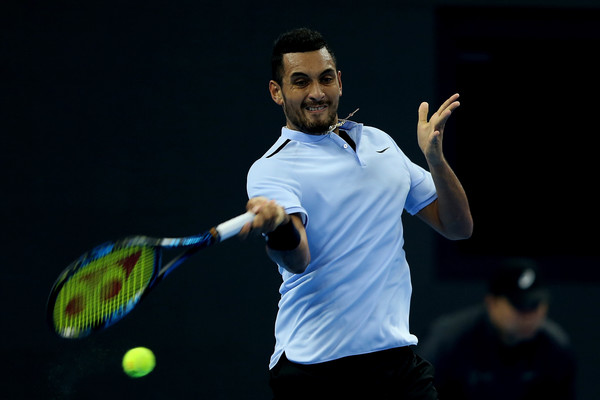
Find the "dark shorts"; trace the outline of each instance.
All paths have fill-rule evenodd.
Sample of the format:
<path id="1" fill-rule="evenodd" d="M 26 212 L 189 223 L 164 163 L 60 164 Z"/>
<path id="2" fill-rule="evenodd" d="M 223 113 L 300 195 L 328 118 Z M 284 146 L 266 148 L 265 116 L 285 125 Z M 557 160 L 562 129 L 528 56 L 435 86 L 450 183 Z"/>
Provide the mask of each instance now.
<path id="1" fill-rule="evenodd" d="M 382 399 L 423 400 L 438 400 L 437 392 L 433 384 L 433 366 L 414 353 L 410 347 L 403 347 L 366 354 L 348 357 L 328 362 L 307 365 L 291 362 L 283 355 L 277 364 L 270 372 L 270 384 L 275 400 L 355 399 L 378 400 Z"/>

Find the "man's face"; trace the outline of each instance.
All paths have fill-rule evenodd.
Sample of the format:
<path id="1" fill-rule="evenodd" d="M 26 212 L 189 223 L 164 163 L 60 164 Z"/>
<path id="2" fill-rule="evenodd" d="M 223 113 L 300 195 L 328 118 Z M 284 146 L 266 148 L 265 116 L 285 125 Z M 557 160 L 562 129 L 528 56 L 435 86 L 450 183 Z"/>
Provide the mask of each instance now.
<path id="1" fill-rule="evenodd" d="M 341 78 L 341 72 L 336 71 L 336 66 L 329 52 L 324 48 L 320 50 L 300 53 L 288 53 L 283 56 L 283 70 L 281 86 L 274 81 L 270 81 L 270 90 L 273 100 L 278 104 L 283 106 L 287 128 L 311 134 L 323 134 L 328 132 L 329 128 L 337 122 L 337 112 L 342 89 Z"/>
<path id="2" fill-rule="evenodd" d="M 533 338 L 545 320 L 548 312 L 548 302 L 541 302 L 536 308 L 526 311 L 520 311 L 513 306 L 505 296 L 490 296 L 486 297 L 486 303 L 489 315 L 492 322 L 496 327 L 500 333 L 504 342 L 510 345 L 516 344 L 524 340 Z"/>

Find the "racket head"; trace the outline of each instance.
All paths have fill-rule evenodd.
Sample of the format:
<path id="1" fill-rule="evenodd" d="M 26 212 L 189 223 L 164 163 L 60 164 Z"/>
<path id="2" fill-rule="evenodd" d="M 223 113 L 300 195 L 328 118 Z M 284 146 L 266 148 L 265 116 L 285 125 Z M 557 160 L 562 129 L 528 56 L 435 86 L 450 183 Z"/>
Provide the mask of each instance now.
<path id="1" fill-rule="evenodd" d="M 106 328 L 119 321 L 133 309 L 152 286 L 156 278 L 161 262 L 161 250 L 152 239 L 139 236 L 113 242 L 108 242 L 98 246 L 82 255 L 68 266 L 59 276 L 50 293 L 47 306 L 47 319 L 55 333 L 64 338 L 72 339 L 85 337 L 95 332 Z"/>

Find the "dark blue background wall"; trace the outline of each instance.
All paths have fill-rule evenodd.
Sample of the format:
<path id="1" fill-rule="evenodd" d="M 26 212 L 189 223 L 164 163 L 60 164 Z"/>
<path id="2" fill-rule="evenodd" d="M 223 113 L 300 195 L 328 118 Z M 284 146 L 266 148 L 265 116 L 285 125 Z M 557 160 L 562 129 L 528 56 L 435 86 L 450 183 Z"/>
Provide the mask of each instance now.
<path id="1" fill-rule="evenodd" d="M 323 4 L 252 2 L 199 3 L 149 0 L 145 2 L 3 2 L 0 13 L 1 96 L 0 111 L 2 186 L 0 205 L 3 224 L 1 266 L 2 339 L 0 349 L 6 371 L 1 377 L 1 398 L 125 399 L 135 395 L 151 398 L 268 399 L 267 364 L 273 345 L 273 329 L 280 279 L 257 237 L 241 243 L 236 238 L 197 255 L 173 274 L 126 319 L 108 331 L 85 340 L 68 341 L 55 338 L 45 325 L 45 300 L 56 275 L 79 254 L 102 241 L 131 234 L 178 236 L 190 235 L 244 211 L 246 170 L 275 141 L 284 122 L 281 110 L 268 98 L 270 44 L 280 32 L 300 25 L 322 30 L 336 51 L 344 85 L 340 115 L 361 107 L 355 120 L 387 130 L 417 163 L 425 164 L 415 142 L 416 109 L 422 100 L 437 104 L 447 95 L 462 88 L 440 83 L 441 70 L 450 67 L 437 46 L 436 11 L 440 5 L 475 5 L 483 2 L 450 1 L 370 2 L 366 6 L 334 1 Z M 464 276 L 459 279 L 439 275 L 439 244 L 434 234 L 408 216 L 406 245 L 415 287 L 411 319 L 413 331 L 420 335 L 435 316 L 481 299 L 484 286 L 480 277 Z M 599 283 L 567 275 L 554 277 L 552 316 L 570 332 L 580 361 L 579 388 L 583 398 L 599 398 L 597 380 L 600 349 L 595 340 L 600 334 L 595 306 L 600 300 Z M 126 349 L 144 345 L 155 351 L 158 363 L 154 373 L 137 381 L 121 373 L 120 360 Z M 528 2 L 534 8 L 593 10 L 592 2 Z M 582 214 L 574 211 L 591 196 L 589 187 L 572 205 L 562 201 L 555 211 Z M 463 113 L 481 100 L 463 92 Z M 511 118 L 510 110 L 491 118 Z M 485 2 L 506 7 L 507 2 Z"/>

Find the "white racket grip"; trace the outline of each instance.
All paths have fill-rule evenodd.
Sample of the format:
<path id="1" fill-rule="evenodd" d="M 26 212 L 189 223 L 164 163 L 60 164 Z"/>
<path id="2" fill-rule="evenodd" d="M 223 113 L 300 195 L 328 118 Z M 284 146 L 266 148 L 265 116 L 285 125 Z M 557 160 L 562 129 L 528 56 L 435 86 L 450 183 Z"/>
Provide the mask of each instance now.
<path id="1" fill-rule="evenodd" d="M 246 213 L 233 218 L 218 225 L 217 225 L 216 229 L 219 234 L 219 237 L 221 241 L 225 240 L 237 234 L 242 228 L 246 223 L 250 222 L 254 219 L 255 215 L 253 212 L 249 211 Z"/>

